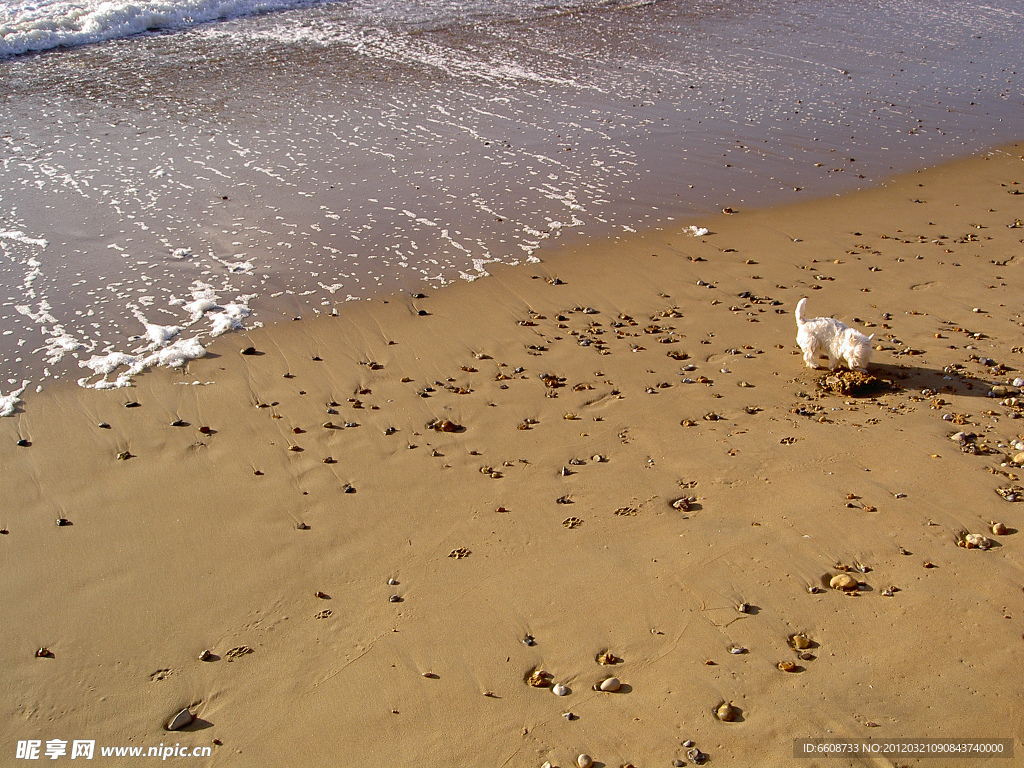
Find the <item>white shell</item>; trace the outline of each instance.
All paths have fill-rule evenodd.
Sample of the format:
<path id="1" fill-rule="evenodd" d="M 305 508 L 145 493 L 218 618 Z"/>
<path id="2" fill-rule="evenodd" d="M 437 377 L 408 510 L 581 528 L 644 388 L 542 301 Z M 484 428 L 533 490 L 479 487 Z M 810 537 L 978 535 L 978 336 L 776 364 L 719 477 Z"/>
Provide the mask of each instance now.
<path id="1" fill-rule="evenodd" d="M 618 691 L 622 685 L 619 679 L 615 677 L 609 677 L 600 683 L 599 687 L 601 691 L 610 692 Z"/>
<path id="2" fill-rule="evenodd" d="M 186 707 L 176 714 L 166 725 L 166 730 L 171 731 L 176 731 L 181 729 L 193 722 L 194 718 L 188 707 Z"/>
<path id="3" fill-rule="evenodd" d="M 552 687 L 552 691 L 555 695 L 560 696 L 564 696 L 569 694 L 569 688 L 562 684 L 557 684 Z"/>
<path id="4" fill-rule="evenodd" d="M 588 755 L 584 753 L 579 755 L 576 762 L 579 768 L 590 768 L 593 764 L 593 759 Z"/>

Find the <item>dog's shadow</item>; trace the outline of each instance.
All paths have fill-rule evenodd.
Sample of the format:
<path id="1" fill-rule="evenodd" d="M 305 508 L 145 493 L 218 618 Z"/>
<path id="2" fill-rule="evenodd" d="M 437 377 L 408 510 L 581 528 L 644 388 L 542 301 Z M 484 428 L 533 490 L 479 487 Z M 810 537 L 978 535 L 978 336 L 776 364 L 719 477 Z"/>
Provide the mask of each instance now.
<path id="1" fill-rule="evenodd" d="M 909 364 L 895 364 L 877 363 L 869 366 L 869 373 L 888 382 L 894 390 L 933 390 L 937 395 L 948 394 L 971 397 L 987 397 L 995 383 L 982 379 L 969 380 L 955 373 L 948 373 L 944 370 Z"/>
<path id="2" fill-rule="evenodd" d="M 929 392 L 929 396 L 953 395 L 988 398 L 994 383 L 981 379 L 970 380 L 955 373 L 948 373 L 944 370 L 907 364 L 871 363 L 868 368 L 867 375 L 852 373 L 843 368 L 833 370 L 821 369 L 811 372 L 820 392 L 847 397 L 870 398 L 891 393 L 906 392 Z M 861 377 L 868 380 L 855 380 L 850 389 L 836 389 L 828 384 L 829 377 L 852 378 Z"/>

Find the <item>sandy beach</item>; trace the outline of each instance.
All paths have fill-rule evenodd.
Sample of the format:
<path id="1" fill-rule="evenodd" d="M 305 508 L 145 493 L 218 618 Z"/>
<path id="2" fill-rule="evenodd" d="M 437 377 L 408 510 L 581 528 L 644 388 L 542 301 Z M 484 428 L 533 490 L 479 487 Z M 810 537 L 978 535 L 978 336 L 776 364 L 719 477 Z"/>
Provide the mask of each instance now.
<path id="1" fill-rule="evenodd" d="M 877 189 L 765 210 L 739 210 L 684 224 L 709 230 L 647 231 L 589 244 L 442 289 L 345 304 L 328 314 L 224 336 L 182 371 L 148 371 L 130 388 L 95 392 L 68 383 L 27 394 L 13 417 L 0 420 L 0 568 L 6 596 L 0 635 L 4 698 L 0 763 L 12 765 L 19 740 L 95 740 L 97 761 L 129 765 L 131 758 L 100 757 L 100 746 L 212 747 L 197 764 L 233 766 L 372 765 L 569 767 L 584 753 L 608 768 L 692 765 L 704 754 L 712 766 L 1010 765 L 1019 760 L 1023 696 L 1017 679 L 1024 629 L 1021 526 L 1023 457 L 1022 336 L 1024 144 L 893 179 Z M 850 393 L 829 392 L 829 373 L 805 368 L 795 341 L 794 306 L 804 296 L 811 315 L 831 315 L 873 336 L 872 386 Z M 1013 738 L 1017 759 L 884 757 L 793 758 L 794 738 Z M 197 720 L 177 733 L 164 727 L 185 706 Z M 966 534 L 983 534 L 989 548 L 958 547 Z M 593 689 L 610 675 L 622 681 L 616 693 Z M 829 587 L 844 572 L 856 586 L 846 591 Z M 722 703 L 733 705 L 731 722 L 715 715 Z"/>

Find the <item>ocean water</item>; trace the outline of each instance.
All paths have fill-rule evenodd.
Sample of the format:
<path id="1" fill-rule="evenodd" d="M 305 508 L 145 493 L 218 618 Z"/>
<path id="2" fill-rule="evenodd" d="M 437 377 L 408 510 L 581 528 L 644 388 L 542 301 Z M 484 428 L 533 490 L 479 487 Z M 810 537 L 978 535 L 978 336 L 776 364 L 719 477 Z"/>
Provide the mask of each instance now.
<path id="1" fill-rule="evenodd" d="M 0 1 L 0 410 L 12 410 L 22 389 L 69 377 L 87 386 L 121 386 L 150 365 L 178 365 L 200 354 L 214 336 L 297 315 L 332 311 L 338 303 L 484 276 L 490 263 L 534 260 L 551 244 L 696 223 L 711 210 L 776 204 L 875 184 L 894 174 L 1024 136 L 1024 14 L 1018 1 L 682 0 L 541 2 L 488 0 L 299 2 L 284 0 Z"/>

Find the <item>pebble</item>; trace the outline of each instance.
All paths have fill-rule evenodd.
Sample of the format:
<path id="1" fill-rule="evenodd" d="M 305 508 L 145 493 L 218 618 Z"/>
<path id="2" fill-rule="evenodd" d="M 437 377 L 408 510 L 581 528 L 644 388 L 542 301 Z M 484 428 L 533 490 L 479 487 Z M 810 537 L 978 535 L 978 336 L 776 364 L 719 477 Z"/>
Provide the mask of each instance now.
<path id="1" fill-rule="evenodd" d="M 858 581 L 847 573 L 840 573 L 830 579 L 830 587 L 837 590 L 846 591 L 852 591 L 857 589 L 859 585 Z"/>
<path id="2" fill-rule="evenodd" d="M 989 549 L 993 545 L 992 541 L 981 534 L 967 534 L 963 540 L 963 546 L 968 549 L 975 548 L 983 550 Z"/>
<path id="3" fill-rule="evenodd" d="M 707 760 L 707 756 L 695 747 L 687 752 L 687 756 L 697 765 L 702 765 Z"/>
<path id="4" fill-rule="evenodd" d="M 249 356 L 256 355 L 257 351 L 254 347 L 250 346 L 241 350 L 240 354 Z"/>
<path id="5" fill-rule="evenodd" d="M 97 424 L 98 427 L 104 429 L 110 429 L 111 427 L 110 423 L 105 422 L 101 422 Z"/>
<path id="6" fill-rule="evenodd" d="M 402 602 L 402 598 L 398 595 L 391 595 L 389 599 L 391 603 L 395 603 Z"/>
<path id="7" fill-rule="evenodd" d="M 716 708 L 715 713 L 716 717 L 721 721 L 726 722 L 731 722 L 735 720 L 738 714 L 737 709 L 728 702 L 724 702 Z"/>
<path id="8" fill-rule="evenodd" d="M 213 658 L 213 653 L 209 649 L 205 649 L 198 655 L 198 660 L 203 661 L 209 661 Z"/>
<path id="9" fill-rule="evenodd" d="M 576 762 L 579 768 L 591 768 L 594 763 L 593 759 L 589 755 L 584 753 L 579 755 Z"/>
<path id="10" fill-rule="evenodd" d="M 570 693 L 570 689 L 566 686 L 562 684 L 555 684 L 552 688 L 552 692 L 557 696 L 565 696 Z"/>
<path id="11" fill-rule="evenodd" d="M 695 742 L 692 740 L 686 740 L 683 744 L 682 746 L 687 749 L 691 748 L 695 746 Z"/>
<path id="12" fill-rule="evenodd" d="M 392 586 L 398 585 L 399 583 L 396 579 L 392 578 L 390 578 L 387 583 Z"/>
<path id="13" fill-rule="evenodd" d="M 609 677 L 599 684 L 599 690 L 606 692 L 615 692 L 620 690 L 622 684 L 618 678 L 614 677 Z"/>
<path id="14" fill-rule="evenodd" d="M 1018 377 L 1013 380 L 1012 385 L 1019 388 L 1024 387 L 1024 378 Z"/>
<path id="15" fill-rule="evenodd" d="M 991 527 L 993 534 L 1000 535 L 1006 535 L 1008 529 L 1003 523 L 999 522 L 994 522 Z"/>
<path id="16" fill-rule="evenodd" d="M 682 766 L 685 766 L 685 762 L 682 760 L 677 758 L 673 760 L 672 765 L 676 768 L 682 768 Z"/>
<path id="17" fill-rule="evenodd" d="M 797 670 L 797 666 L 794 662 L 786 660 L 778 663 L 778 667 L 781 671 L 788 672 L 794 672 Z"/>
<path id="18" fill-rule="evenodd" d="M 798 650 L 803 650 L 811 647 L 812 642 L 806 634 L 800 633 L 793 635 L 790 639 L 791 645 Z"/>
<path id="19" fill-rule="evenodd" d="M 193 722 L 194 718 L 188 707 L 186 707 L 176 714 L 166 725 L 166 730 L 171 731 L 176 731 L 181 729 Z"/>
<path id="20" fill-rule="evenodd" d="M 19 439 L 16 443 L 17 446 L 23 447 L 27 447 L 31 445 L 30 441 L 26 439 Z"/>
<path id="21" fill-rule="evenodd" d="M 1012 462 L 1016 464 L 1024 464 L 1024 452 L 1016 453 L 1012 458 Z"/>

